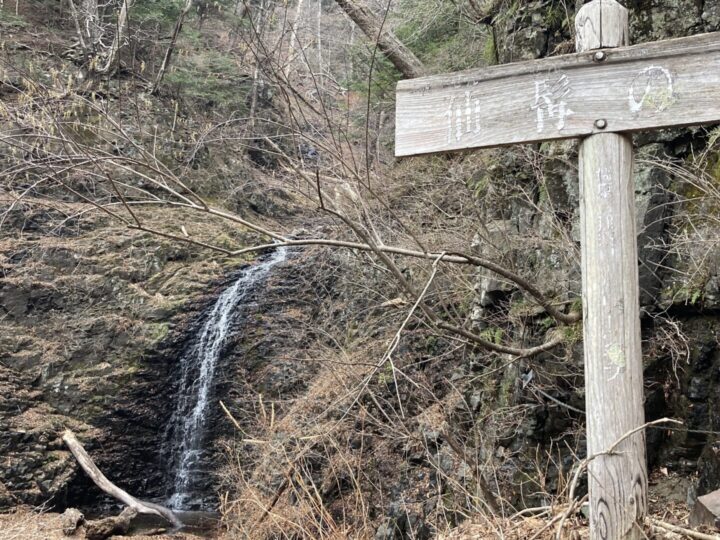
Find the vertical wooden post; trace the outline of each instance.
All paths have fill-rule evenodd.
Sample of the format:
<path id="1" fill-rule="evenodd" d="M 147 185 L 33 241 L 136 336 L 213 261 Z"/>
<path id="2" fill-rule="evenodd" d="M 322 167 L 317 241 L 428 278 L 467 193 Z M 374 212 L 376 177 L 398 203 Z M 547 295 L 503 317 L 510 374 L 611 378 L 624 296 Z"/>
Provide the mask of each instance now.
<path id="1" fill-rule="evenodd" d="M 629 432 L 644 423 L 643 394 L 643 371 L 640 330 L 638 269 L 633 172 L 633 149 L 630 137 L 611 133 L 599 133 L 582 140 L 580 148 L 580 176 L 583 284 L 584 342 L 588 455 L 602 453 Z M 590 495 L 591 540 L 638 539 L 644 537 L 638 524 L 647 511 L 647 474 L 644 431 L 639 432 L 623 440 L 610 455 L 601 455 L 590 462 L 588 470 Z M 593 0 L 579 11 L 576 18 L 578 52 L 596 49 L 628 45 L 628 11 L 614 0 Z M 611 128 L 604 118 L 595 120 L 596 130 Z M 605 56 L 599 51 L 594 59 L 601 63 Z"/>

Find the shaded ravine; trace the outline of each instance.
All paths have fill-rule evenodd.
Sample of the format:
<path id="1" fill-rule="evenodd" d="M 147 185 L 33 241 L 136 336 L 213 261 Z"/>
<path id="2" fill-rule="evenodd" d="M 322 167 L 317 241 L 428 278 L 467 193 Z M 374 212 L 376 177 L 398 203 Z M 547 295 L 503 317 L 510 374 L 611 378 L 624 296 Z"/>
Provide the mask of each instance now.
<path id="1" fill-rule="evenodd" d="M 192 340 L 180 360 L 180 379 L 177 391 L 177 403 L 169 425 L 169 430 L 163 454 L 168 456 L 169 492 L 167 503 L 172 509 L 207 509 L 207 495 L 206 490 L 208 475 L 205 465 L 208 449 L 206 444 L 209 407 L 213 397 L 216 369 L 221 359 L 224 346 L 232 326 L 243 314 L 243 301 L 268 275 L 274 266 L 286 260 L 288 250 L 280 248 L 267 258 L 243 270 L 233 284 L 221 294 L 205 318 L 196 337 Z"/>

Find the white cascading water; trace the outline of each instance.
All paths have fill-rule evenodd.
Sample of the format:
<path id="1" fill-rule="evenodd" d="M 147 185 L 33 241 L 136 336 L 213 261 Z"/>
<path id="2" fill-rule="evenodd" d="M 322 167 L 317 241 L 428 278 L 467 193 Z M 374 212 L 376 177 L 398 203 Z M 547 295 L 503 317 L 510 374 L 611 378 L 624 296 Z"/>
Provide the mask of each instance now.
<path id="1" fill-rule="evenodd" d="M 215 372 L 230 327 L 238 315 L 238 308 L 245 297 L 269 273 L 273 266 L 284 261 L 287 256 L 287 248 L 278 248 L 270 257 L 244 270 L 234 284 L 221 294 L 207 318 L 194 344 L 181 359 L 181 381 L 178 390 L 178 402 L 171 424 L 174 429 L 168 450 L 175 465 L 173 491 L 167 503 L 171 508 L 181 510 L 197 504 L 198 499 L 193 490 L 201 475 L 207 474 L 201 468 L 203 459 L 205 436 L 205 419 L 214 383 Z"/>

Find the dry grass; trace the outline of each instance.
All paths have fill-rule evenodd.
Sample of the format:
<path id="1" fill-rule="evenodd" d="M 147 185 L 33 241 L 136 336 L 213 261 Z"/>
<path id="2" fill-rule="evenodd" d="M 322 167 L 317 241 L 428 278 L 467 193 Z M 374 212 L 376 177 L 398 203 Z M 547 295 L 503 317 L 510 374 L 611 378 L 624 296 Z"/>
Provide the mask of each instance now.
<path id="1" fill-rule="evenodd" d="M 315 360 L 324 366 L 305 395 L 293 402 L 282 417 L 275 419 L 271 406 L 260 406 L 258 430 L 250 444 L 257 446 L 256 459 L 250 467 L 242 448 L 228 447 L 229 454 L 237 458 L 227 469 L 229 477 L 225 483 L 236 487 L 224 500 L 222 509 L 230 535 L 251 538 L 295 537 L 312 538 L 345 538 L 349 533 L 332 509 L 324 506 L 321 494 L 335 489 L 332 479 L 353 491 L 352 496 L 343 497 L 343 522 L 363 522 L 366 510 L 365 495 L 359 485 L 359 474 L 362 468 L 361 458 L 347 451 L 347 439 L 352 428 L 353 416 L 344 417 L 342 410 L 353 400 L 354 390 L 370 369 L 366 366 L 353 364 L 353 357 L 344 357 L 342 363 L 324 362 L 322 357 Z M 325 470 L 324 481 L 316 482 L 312 461 L 322 459 Z M 372 531 L 354 527 L 353 536 L 360 538 L 372 536 Z"/>
<path id="2" fill-rule="evenodd" d="M 519 540 L 582 540 L 590 538 L 589 523 L 585 516 L 578 512 L 572 513 L 563 521 L 567 508 L 567 504 L 559 504 L 554 506 L 530 512 L 504 519 L 498 519 L 486 516 L 476 516 L 459 527 L 438 536 L 438 540 L 465 540 L 488 539 Z M 649 519 L 644 528 L 644 535 L 651 540 L 670 539 L 677 540 L 690 537 L 673 533 L 656 526 L 658 521 L 686 529 L 690 512 L 684 499 L 689 480 L 679 475 L 658 471 L 650 477 L 649 502 Z M 718 533 L 705 527 L 687 530 L 712 536 Z"/>
<path id="3" fill-rule="evenodd" d="M 0 514 L 0 528 L 3 540 L 35 540 L 39 539 L 52 540 L 58 540 L 68 538 L 63 535 L 60 514 L 46 513 L 41 509 L 34 509 L 26 507 L 19 507 L 12 512 L 7 514 Z"/>

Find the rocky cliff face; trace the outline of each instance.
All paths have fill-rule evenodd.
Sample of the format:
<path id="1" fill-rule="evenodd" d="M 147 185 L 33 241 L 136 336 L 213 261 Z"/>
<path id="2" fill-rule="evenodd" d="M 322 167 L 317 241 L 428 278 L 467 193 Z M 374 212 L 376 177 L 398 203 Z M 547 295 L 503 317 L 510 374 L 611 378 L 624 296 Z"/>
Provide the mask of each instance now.
<path id="1" fill-rule="evenodd" d="M 97 215 L 85 215 L 49 232 L 46 228 L 50 215 L 19 203 L 5 221 L 0 248 L 0 310 L 2 314 L 0 342 L 0 368 L 3 390 L 0 400 L 0 447 L 5 460 L 0 479 L 3 509 L 18 503 L 39 505 L 47 502 L 59 504 L 89 502 L 100 494 L 76 470 L 76 465 L 59 438 L 66 426 L 78 432 L 101 468 L 131 490 L 149 495 L 161 494 L 164 472 L 157 458 L 161 436 L 173 407 L 172 382 L 177 357 L 194 323 L 220 285 L 227 269 L 243 263 L 237 260 L 213 261 L 199 255 L 193 248 L 124 229 Z M 221 227 L 199 221 L 195 224 L 214 236 L 227 234 Z M 158 213 L 154 219 L 161 221 L 168 218 Z"/>
<path id="2" fill-rule="evenodd" d="M 650 465 L 660 463 L 682 474 L 694 476 L 702 493 L 719 488 L 717 443 L 718 417 L 716 413 L 720 323 L 717 317 L 719 294 L 717 226 L 702 216 L 717 212 L 717 170 L 702 175 L 693 167 L 699 154 L 713 164 L 718 157 L 703 152 L 714 131 L 710 129 L 664 130 L 635 136 L 638 160 L 635 175 L 638 218 L 641 297 L 646 378 L 646 417 L 651 420 L 666 416 L 683 419 L 685 427 L 675 431 L 652 430 L 647 434 Z M 488 199 L 485 228 L 476 238 L 479 253 L 503 257 L 515 268 L 523 268 L 525 275 L 535 275 L 543 291 L 554 291 L 559 299 L 579 295 L 579 286 L 577 154 L 576 143 L 542 144 L 533 157 L 521 150 L 504 150 L 495 154 L 486 176 L 480 180 Z M 480 417 L 502 404 L 526 409 L 524 420 L 500 429 L 487 453 L 499 456 L 505 478 L 527 504 L 538 488 L 534 474 L 538 449 L 559 454 L 545 480 L 555 488 L 575 450 L 582 456 L 584 442 L 573 433 L 583 421 L 582 348 L 578 343 L 561 362 L 549 356 L 507 367 L 486 386 L 468 390 L 468 397 L 481 404 Z M 570 22 L 573 14 L 552 2 L 513 3 L 513 9 L 497 15 L 498 58 L 503 62 L 541 57 L 571 50 Z M 714 1 L 629 1 L 633 44 L 720 30 L 720 3 Z M 477 281 L 476 320 L 481 320 L 522 301 L 518 291 L 481 273 Z M 544 330 L 537 324 L 515 326 L 512 331 L 520 342 L 534 342 Z M 477 429 L 497 429 L 497 425 L 484 424 Z"/>

